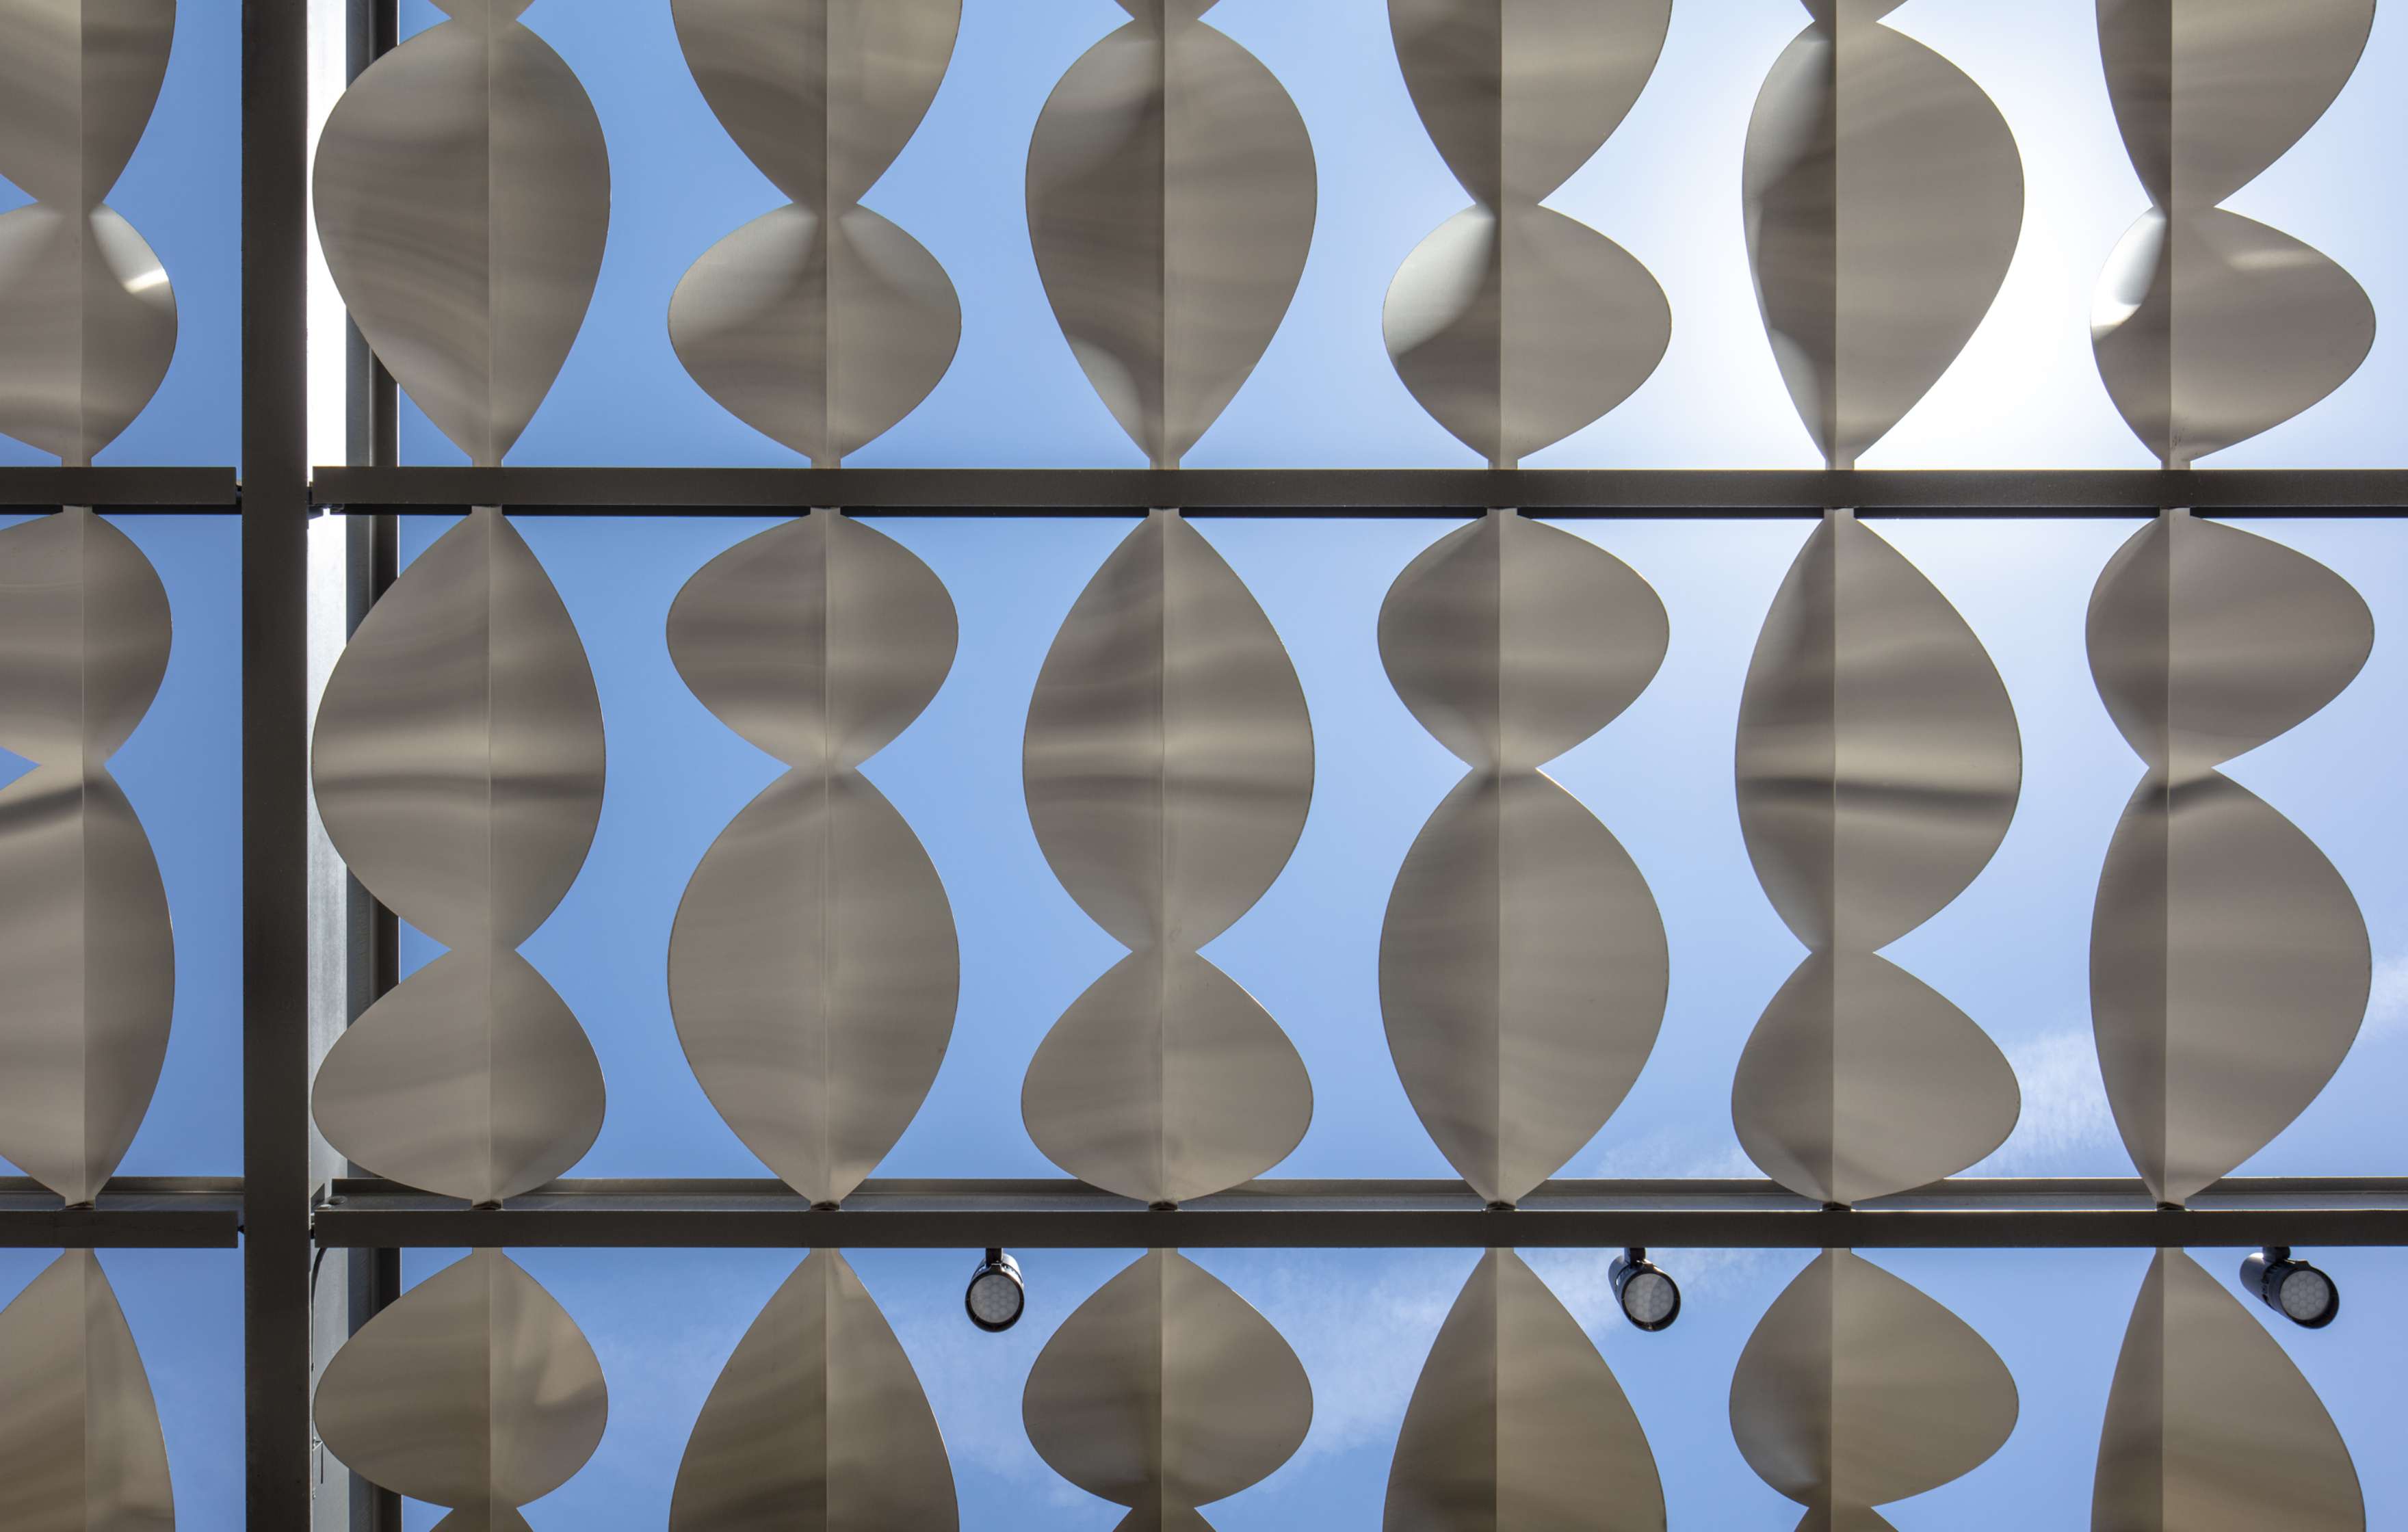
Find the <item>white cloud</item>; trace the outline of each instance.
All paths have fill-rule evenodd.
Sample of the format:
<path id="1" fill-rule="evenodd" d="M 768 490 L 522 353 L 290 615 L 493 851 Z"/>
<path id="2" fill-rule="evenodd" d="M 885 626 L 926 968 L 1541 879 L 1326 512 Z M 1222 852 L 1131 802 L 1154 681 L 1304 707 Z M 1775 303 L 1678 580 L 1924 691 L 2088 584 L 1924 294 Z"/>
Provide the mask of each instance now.
<path id="1" fill-rule="evenodd" d="M 2001 1147 L 1968 1173 L 1978 1175 L 2086 1175 L 2129 1173 L 2099 1068 L 2094 1041 L 2087 1029 L 2067 1027 L 2007 1045 L 2004 1049 L 2022 1089 L 2022 1113 L 2015 1129 Z"/>
<path id="2" fill-rule="evenodd" d="M 1314 1389 L 1314 1419 L 1298 1462 L 1394 1440 L 1426 1354 L 1471 1263 L 1470 1253 L 1386 1256 L 1368 1270 L 1365 1259 L 1328 1253 L 1316 1257 L 1283 1256 L 1260 1273 L 1231 1271 L 1233 1284 L 1280 1330 L 1302 1361 Z"/>

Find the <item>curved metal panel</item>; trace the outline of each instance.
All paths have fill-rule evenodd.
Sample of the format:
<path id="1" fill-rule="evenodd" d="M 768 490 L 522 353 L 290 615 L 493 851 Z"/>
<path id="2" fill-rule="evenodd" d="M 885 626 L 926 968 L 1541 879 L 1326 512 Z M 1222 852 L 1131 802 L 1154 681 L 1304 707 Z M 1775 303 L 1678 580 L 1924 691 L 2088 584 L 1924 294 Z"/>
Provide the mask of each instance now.
<path id="1" fill-rule="evenodd" d="M 610 209 L 607 147 L 590 100 L 565 61 L 515 18 L 525 5 L 456 0 L 448 21 L 418 34 L 372 64 L 334 105 L 319 142 L 312 187 L 317 226 L 328 267 L 353 318 L 381 360 L 433 422 L 478 465 L 498 465 L 547 394 L 580 327 L 598 276 Z"/>
<path id="2" fill-rule="evenodd" d="M 2112 717 L 2149 768 L 2120 820 L 2102 871 L 2091 939 L 2093 1014 L 2103 1080 L 2128 1153 L 2157 1197 L 2178 1204 L 2237 1167 L 2295 1120 L 2336 1072 L 2358 1033 L 2372 981 L 2366 923 L 2348 887 L 2317 848 L 2279 812 L 2214 767 L 2298 724 L 2347 687 L 2370 655 L 2374 629 L 2365 604 L 2341 577 L 2291 550 L 2234 528 L 2172 514 L 2139 532 L 2110 562 L 2092 597 L 2087 631 L 2094 675 Z"/>
<path id="3" fill-rule="evenodd" d="M 1066 617 L 1036 684 L 1025 736 L 1024 776 L 1033 828 L 1054 873 L 1088 915 L 1133 952 L 1068 1010 L 1033 1059 L 1023 1095 L 1024 1116 L 1038 1144 L 1072 1174 L 1149 1202 L 1172 1202 L 1223 1189 L 1268 1169 L 1295 1147 L 1310 1120 L 1311 1086 L 1291 1043 L 1250 996 L 1195 952 L 1251 908 L 1280 872 L 1299 836 L 1312 789 L 1312 737 L 1300 687 L 1279 637 L 1237 576 L 1199 535 L 1173 512 L 1154 512 L 1114 551 Z"/>
<path id="4" fill-rule="evenodd" d="M 476 1201 L 494 1201 L 537 1185 L 572 1166 L 599 1130 L 603 1084 L 580 1029 L 548 984 L 513 950 L 544 922 L 576 878 L 598 822 L 605 766 L 601 714 L 589 665 L 565 607 L 532 552 L 498 511 L 480 508 L 424 551 L 363 621 L 334 669 L 319 710 L 311 767 L 322 817 L 336 847 L 370 892 L 452 952 L 405 981 L 349 1028 L 321 1070 L 313 1106 L 328 1140 L 380 1175 Z"/>
<path id="5" fill-rule="evenodd" d="M 2319 119 L 2357 66 L 2371 30 L 2375 0 L 2307 0 L 2279 8 L 2236 0 L 2099 0 L 2102 60 L 2125 144 L 2154 205 L 2124 236 L 2100 277 L 2094 306 L 2093 342 L 2100 375 L 2128 425 L 2170 467 L 2180 467 L 2270 429 L 2312 407 L 2353 375 L 2372 349 L 2376 318 L 2364 290 L 2329 258 L 2284 234 L 2216 207 L 2281 158 Z"/>
<path id="6" fill-rule="evenodd" d="M 94 1252 L 66 1250 L 0 1311 L 0 1519 L 14 1532 L 172 1532 L 175 1523 L 169 1467 L 150 1382 L 125 1319 Z"/>
<path id="7" fill-rule="evenodd" d="M 1602 1356 L 1547 1286 L 1510 1250 L 1491 1250 L 1475 1267 L 1441 1326 L 1417 1382 L 1399 1435 L 1386 1489 L 1383 1532 L 1455 1532 L 1468 1527 L 1512 1528 L 1519 1532 L 1664 1532 L 1667 1514 L 1654 1455 L 1639 1421 Z"/>
<path id="8" fill-rule="evenodd" d="M 1477 205 L 1446 222 L 1410 255 L 1389 289 L 1383 322 L 1391 359 L 1411 393 L 1442 425 L 1496 466 L 1507 467 L 1602 417 L 1644 383 L 1670 346 L 1670 310 L 1658 283 L 1635 258 L 1594 230 L 1539 204 L 1598 150 L 1630 108 L 1654 68 L 1668 30 L 1670 0 L 1390 0 L 1391 29 L 1413 102 L 1440 151 Z"/>
<path id="9" fill-rule="evenodd" d="M 959 1525 L 954 1483 L 942 1438 L 915 1372 L 872 1296 L 837 1251 L 815 1251 L 780 1288 L 737 1346 L 702 1408 L 679 1470 L 669 1519 L 670 1532 L 781 1532 L 802 1525 L 830 1532 L 947 1532 Z"/>
<path id="10" fill-rule="evenodd" d="M 676 0 L 677 31 L 689 65 L 723 126 L 793 202 L 745 225 L 708 251 L 680 283 L 669 308 L 670 336 L 681 361 L 704 390 L 738 418 L 822 465 L 832 465 L 904 418 L 936 385 L 950 365 L 960 336 L 959 304 L 943 268 L 911 236 L 857 203 L 910 140 L 944 75 L 959 26 L 959 0 Z"/>
<path id="11" fill-rule="evenodd" d="M 172 359 L 178 330 L 174 294 L 155 251 L 104 201 L 139 141 L 155 105 L 173 39 L 176 0 L 51 0 L 0 7 L 0 174 L 36 200 L 0 216 L 0 430 L 79 467 L 118 437 L 153 396 Z"/>
<path id="12" fill-rule="evenodd" d="M 951 909 L 936 870 L 909 826 L 856 766 L 910 723 L 940 686 L 955 651 L 955 609 L 934 573 L 894 541 L 830 510 L 760 534 L 709 563 L 681 591 L 668 619 L 668 647 L 689 686 L 727 725 L 792 766 L 730 823 L 698 866 L 680 908 L 669 952 L 668 984 L 679 1034 L 697 1080 L 738 1137 L 781 1177 L 817 1203 L 839 1203 L 875 1167 L 909 1125 L 935 1078 L 951 1036 L 958 992 L 958 957 Z"/>
<path id="13" fill-rule="evenodd" d="M 1300 1447 L 1312 1421 L 1312 1394 L 1305 1370 L 1278 1331 L 1235 1293 L 1175 1251 L 1154 1249 L 1111 1280 L 1063 1323 L 1030 1369 L 1022 1407 L 1031 1445 L 1057 1473 L 1092 1494 L 1135 1510 L 1124 1527 L 1201 1526 L 1195 1509 L 1235 1494 L 1270 1475 Z"/>
<path id="14" fill-rule="evenodd" d="M 1767 1310 L 1739 1358 L 1731 1387 L 1729 1411 L 1734 1439 L 1750 1467 L 1773 1489 L 1808 1509 L 1806 1526 L 1885 1526 L 1871 1508 L 1931 1490 L 1975 1469 L 2005 1443 L 2018 1417 L 2018 1396 L 2012 1375 L 1985 1340 L 1949 1310 L 1906 1282 L 1846 1251 L 1833 1250 L 1812 1262 Z"/>
<path id="15" fill-rule="evenodd" d="M 1293 99 L 1256 58 L 1197 18 L 1207 7 L 1193 0 L 1123 0 L 1134 19 L 1077 60 L 1048 99 L 1035 128 L 1027 166 L 1026 201 L 1033 251 L 1055 317 L 1097 394 L 1154 467 L 1174 467 L 1221 413 L 1264 353 L 1297 286 L 1313 230 L 1317 188 L 1312 144 Z"/>
<path id="16" fill-rule="evenodd" d="M 607 1385 L 594 1352 L 575 1322 L 541 1286 L 499 1251 L 480 1250 L 423 1281 L 364 1325 L 325 1366 L 315 1396 L 315 1421 L 326 1451 L 373 1482 L 408 1496 L 462 1510 L 469 1525 L 509 1525 L 517 1509 L 553 1491 L 583 1466 L 601 1440 L 608 1415 Z"/>
<path id="17" fill-rule="evenodd" d="M 1788 391 L 1814 443 L 1833 467 L 1851 467 L 1927 394 L 1962 350 L 1996 297 L 2015 251 L 2023 220 L 2024 184 L 2020 156 L 2005 120 L 1981 88 L 1943 57 L 1879 21 L 1891 5 L 1810 4 L 1814 20 L 1777 60 L 1758 97 L 1746 139 L 1742 197 L 1749 249 L 1765 324 Z"/>
<path id="18" fill-rule="evenodd" d="M 2249 1532 L 2278 1525 L 2289 1532 L 2364 1532 L 2366 1521 L 2358 1475 L 2345 1443 L 2314 1389 L 2266 1329 L 2181 1250 L 2158 1251 L 2140 1291 L 2114 1372 L 2096 1471 L 2091 1525 L 2095 1532 Z"/>
<path id="19" fill-rule="evenodd" d="M 128 537 L 83 508 L 0 529 L 0 746 L 35 764 L 0 792 L 0 983 L 8 998 L 0 1032 L 0 1153 L 71 1205 L 92 1203 L 126 1153 L 151 1101 L 170 1035 L 176 958 L 165 889 L 146 831 L 106 766 L 152 704 L 166 667 L 172 637 L 168 602 L 154 568 Z"/>
<path id="20" fill-rule="evenodd" d="M 1538 767 L 1610 723 L 1640 694 L 1659 666 L 1670 634 L 1661 602 L 1636 573 L 1592 543 L 1507 511 L 1442 537 L 1401 573 L 1383 607 L 1379 637 L 1389 678 L 1418 720 L 1473 768 L 1433 813 L 1400 869 L 1383 928 L 1380 989 L 1389 1047 L 1415 1110 L 1448 1160 L 1486 1200 L 1515 1201 L 1556 1170 L 1595 1135 L 1634 1082 L 1654 1044 L 1666 1002 L 1670 963 L 1660 917 L 1643 877 L 1611 832 Z"/>
<path id="21" fill-rule="evenodd" d="M 1756 873 L 1776 910 L 1812 955 L 1768 1008 L 1734 1081 L 1733 1116 L 1742 1143 L 1762 1167 L 1802 1195 L 1842 1203 L 1907 1189 L 1963 1169 L 2004 1140 L 2019 1111 L 2015 1080 L 1993 1043 L 1949 1003 L 1874 953 L 1945 908 L 1979 873 L 2004 838 L 2019 795 L 2022 751 L 2012 706 L 1994 665 L 1960 615 L 1914 566 L 1851 515 L 1835 513 L 1812 534 L 1776 595 L 1753 657 L 1741 706 L 1736 752 L 1740 820 Z"/>

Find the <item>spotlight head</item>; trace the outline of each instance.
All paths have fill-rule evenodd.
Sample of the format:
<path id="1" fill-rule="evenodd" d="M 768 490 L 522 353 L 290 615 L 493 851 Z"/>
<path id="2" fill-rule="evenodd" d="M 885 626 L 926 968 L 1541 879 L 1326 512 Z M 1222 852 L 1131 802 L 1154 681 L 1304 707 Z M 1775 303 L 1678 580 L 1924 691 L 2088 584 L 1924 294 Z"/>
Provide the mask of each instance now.
<path id="1" fill-rule="evenodd" d="M 965 1295 L 966 1310 L 972 1324 L 984 1332 L 999 1333 L 1010 1329 L 1018 1322 L 1025 1308 L 1025 1288 L 1020 1269 L 1015 1260 L 999 1249 L 990 1248 L 970 1280 Z"/>
<path id="2" fill-rule="evenodd" d="M 1656 1332 L 1668 1328 L 1680 1316 L 1681 1296 L 1676 1281 L 1647 1259 L 1643 1248 L 1628 1248 L 1612 1263 L 1609 1280 L 1627 1319 L 1641 1331 Z"/>
<path id="3" fill-rule="evenodd" d="M 2337 1285 L 2329 1276 L 2308 1263 L 2292 1259 L 2290 1248 L 2270 1246 L 2245 1258 L 2242 1269 L 2242 1286 L 2275 1310 L 2303 1328 L 2319 1329 L 2332 1324 L 2341 1307 Z"/>

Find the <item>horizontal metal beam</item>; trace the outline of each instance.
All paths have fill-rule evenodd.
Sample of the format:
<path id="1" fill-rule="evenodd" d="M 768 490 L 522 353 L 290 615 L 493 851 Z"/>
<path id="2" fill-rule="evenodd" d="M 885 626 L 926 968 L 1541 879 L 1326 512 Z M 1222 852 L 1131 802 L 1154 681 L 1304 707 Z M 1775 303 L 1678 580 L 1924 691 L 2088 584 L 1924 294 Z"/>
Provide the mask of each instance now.
<path id="1" fill-rule="evenodd" d="M 785 513 L 818 505 L 877 512 L 950 515 L 1129 513 L 1162 505 L 1205 513 L 1327 515 L 1468 514 L 1502 506 L 1567 516 L 1796 515 L 1843 506 L 1887 514 L 2027 514 L 2135 516 L 2171 506 L 2250 514 L 2408 515 L 2408 470 L 1863 471 L 1284 469 L 1218 470 L 492 467 L 324 467 L 317 468 L 312 492 L 317 504 L 364 513 L 431 511 L 496 504 L 522 514 L 640 515 Z"/>
<path id="2" fill-rule="evenodd" d="M 1263 1181 L 1161 1212 L 1072 1181 L 869 1181 L 838 1210 L 818 1210 L 778 1181 L 562 1181 L 488 1210 L 374 1181 L 337 1181 L 316 1216 L 316 1240 L 327 1247 L 626 1247 L 1072 1248 L 1584 1247 L 1868 1248 L 2329 1246 L 2408 1244 L 2408 1179 L 2247 1179 L 2220 1181 L 2183 1210 L 2158 1209 L 2137 1180 L 1955 1180 L 1846 1210 L 1828 1210 L 1763 1181 L 1554 1181 L 1508 1211 L 1490 1211 L 1461 1181 Z"/>
<path id="3" fill-rule="evenodd" d="M 231 466 L 212 467 L 144 466 L 54 467 L 0 466 L 0 508 L 50 508 L 69 505 L 103 508 L 119 512 L 140 511 L 224 513 L 238 509 L 240 496 L 236 470 Z"/>
<path id="4" fill-rule="evenodd" d="M 238 1178 L 114 1178 L 91 1208 L 66 1209 L 56 1194 L 24 1177 L 0 1177 L 0 1248 L 94 1249 L 127 1248 L 234 1248 L 242 1226 L 242 1181 Z"/>

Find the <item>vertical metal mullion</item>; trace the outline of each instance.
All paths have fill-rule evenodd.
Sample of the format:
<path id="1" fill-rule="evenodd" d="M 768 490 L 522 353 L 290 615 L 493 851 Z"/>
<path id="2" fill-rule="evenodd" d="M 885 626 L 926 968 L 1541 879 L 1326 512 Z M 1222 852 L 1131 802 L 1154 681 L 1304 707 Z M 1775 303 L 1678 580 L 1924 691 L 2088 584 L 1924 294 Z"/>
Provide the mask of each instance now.
<path id="1" fill-rule="evenodd" d="M 347 324 L 347 462 L 384 467 L 397 465 L 397 400 L 394 381 L 354 322 Z M 346 940 L 346 1020 L 353 1021 L 398 982 L 398 923 L 394 913 L 346 872 L 344 878 Z M 397 571 L 397 520 L 390 513 L 346 519 L 346 634 L 353 632 L 374 604 L 391 587 Z M 353 1334 L 401 1296 L 401 1254 L 396 1249 L 345 1251 L 346 1329 Z M 347 78 L 352 80 L 398 43 L 398 0 L 346 0 Z M 353 1532 L 401 1532 L 401 1496 L 351 1473 L 345 1525 Z"/>
<path id="2" fill-rule="evenodd" d="M 243 0 L 241 57 L 242 614 L 244 1275 L 247 1525 L 255 1528 L 305 1528 L 310 1517 L 310 1147 L 308 1116 L 307 550 L 306 203 L 308 43 L 305 0 Z"/>

